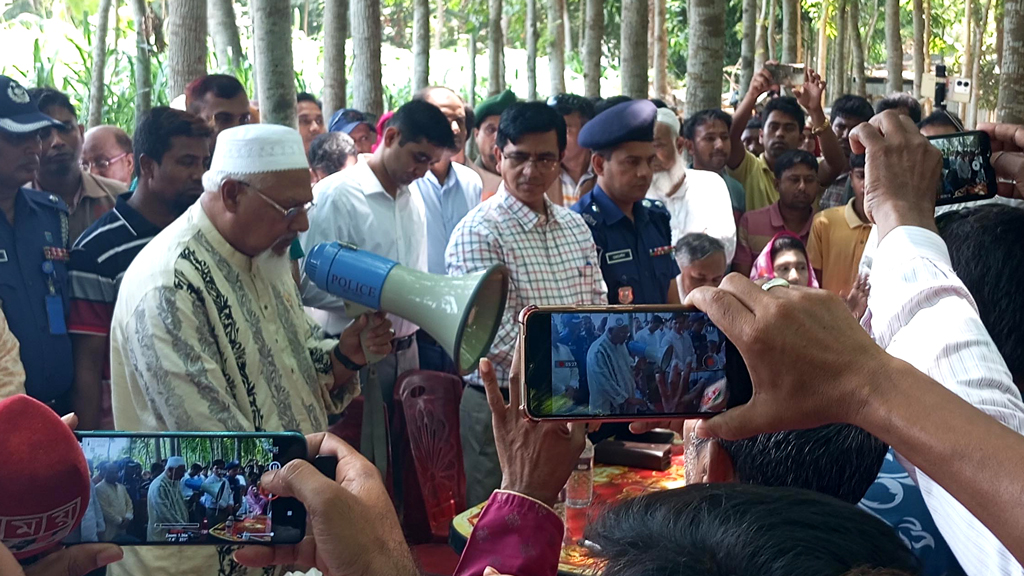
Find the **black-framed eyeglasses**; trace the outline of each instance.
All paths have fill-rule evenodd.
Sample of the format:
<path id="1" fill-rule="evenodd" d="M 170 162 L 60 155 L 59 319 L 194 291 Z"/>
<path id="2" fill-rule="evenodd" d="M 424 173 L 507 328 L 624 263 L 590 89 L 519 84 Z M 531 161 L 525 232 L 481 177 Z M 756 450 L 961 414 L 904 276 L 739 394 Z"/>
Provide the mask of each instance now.
<path id="1" fill-rule="evenodd" d="M 285 219 L 290 221 L 302 213 L 307 213 L 315 207 L 315 202 L 310 202 L 287 209 L 262 192 L 259 188 L 252 184 L 244 181 L 237 181 L 241 184 L 252 190 L 261 198 L 280 212 Z"/>

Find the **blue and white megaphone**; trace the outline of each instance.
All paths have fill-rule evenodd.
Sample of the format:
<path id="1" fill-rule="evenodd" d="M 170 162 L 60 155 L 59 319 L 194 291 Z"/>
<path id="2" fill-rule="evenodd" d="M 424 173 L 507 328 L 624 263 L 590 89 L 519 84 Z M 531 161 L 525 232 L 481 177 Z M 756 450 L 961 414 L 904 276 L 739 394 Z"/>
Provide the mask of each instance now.
<path id="1" fill-rule="evenodd" d="M 346 301 L 346 310 L 351 318 L 370 311 L 381 310 L 411 321 L 428 332 L 452 357 L 460 374 L 468 374 L 476 370 L 479 360 L 487 354 L 498 330 L 506 302 L 509 286 L 509 272 L 504 266 L 495 265 L 484 271 L 455 277 L 431 274 L 411 269 L 388 259 L 346 243 L 329 242 L 316 245 L 307 256 L 304 268 L 306 274 L 317 287 Z M 366 354 L 371 363 L 381 358 Z"/>
<path id="2" fill-rule="evenodd" d="M 657 345 L 652 343 L 646 344 L 630 340 L 627 344 L 628 351 L 635 356 L 646 358 L 649 363 L 653 365 L 656 371 L 667 371 L 672 362 L 673 356 L 673 350 L 671 345 Z"/>

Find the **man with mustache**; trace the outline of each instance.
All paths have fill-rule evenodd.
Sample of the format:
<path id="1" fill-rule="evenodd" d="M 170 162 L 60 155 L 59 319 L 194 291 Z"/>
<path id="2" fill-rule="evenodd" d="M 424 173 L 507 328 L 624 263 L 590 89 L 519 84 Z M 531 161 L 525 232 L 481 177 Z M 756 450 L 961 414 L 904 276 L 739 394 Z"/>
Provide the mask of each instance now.
<path id="1" fill-rule="evenodd" d="M 844 154 L 849 161 L 851 154 L 849 135 L 855 127 L 870 120 L 874 115 L 874 111 L 869 101 L 861 96 L 847 94 L 842 96 L 835 101 L 831 110 L 831 120 L 832 128 L 838 138 Z M 849 171 L 841 175 L 823 192 L 818 209 L 823 210 L 848 204 L 854 195 Z"/>
<path id="2" fill-rule="evenodd" d="M 672 255 L 672 234 L 669 212 L 662 201 L 646 199 L 657 157 L 653 143 L 657 110 L 654 104 L 647 100 L 630 100 L 610 107 L 585 125 L 579 135 L 580 146 L 593 150 L 592 167 L 597 177 L 597 185 L 572 208 L 583 217 L 590 228 L 599 251 L 601 270 L 609 291 L 609 303 L 614 304 L 666 304 L 677 292 L 673 281 L 680 271 Z"/>
<path id="3" fill-rule="evenodd" d="M 744 214 L 739 224 L 736 254 L 733 263 L 733 270 L 745 275 L 749 275 L 755 258 L 777 233 L 787 231 L 797 235 L 804 244 L 808 243 L 814 213 L 813 205 L 820 191 L 818 176 L 819 166 L 814 156 L 804 150 L 791 150 L 782 154 L 775 162 L 776 185 L 779 192 L 779 200 L 767 207 Z"/>
<path id="4" fill-rule="evenodd" d="M 495 146 L 500 117 L 505 110 L 517 101 L 516 95 L 510 90 L 506 90 L 502 93 L 495 95 L 478 104 L 474 111 L 474 126 L 473 133 L 479 156 L 477 161 L 468 165 L 481 176 L 483 184 L 482 200 L 486 200 L 495 194 L 502 181 L 497 168 L 498 161 L 493 151 Z"/>
<path id="5" fill-rule="evenodd" d="M 32 187 L 55 194 L 61 198 L 69 208 L 69 238 L 72 243 L 94 222 L 113 208 L 117 196 L 127 190 L 127 184 L 83 171 L 81 164 L 85 129 L 78 122 L 75 108 L 65 94 L 50 88 L 36 88 L 29 92 L 41 111 L 59 122 L 53 129 L 42 134 L 43 144 L 39 169 Z"/>
<path id="6" fill-rule="evenodd" d="M 746 210 L 746 193 L 741 183 L 726 173 L 726 163 L 731 153 L 732 145 L 730 133 L 732 124 L 731 116 L 719 109 L 707 109 L 696 113 L 687 118 L 682 128 L 684 145 L 692 160 L 691 168 L 717 173 L 722 177 L 728 189 L 733 210 L 735 222 Z"/>
<path id="7" fill-rule="evenodd" d="M 91 225 L 73 246 L 69 268 L 71 298 L 69 324 L 75 361 L 74 405 L 81 429 L 114 429 L 110 397 L 109 335 L 120 278 L 149 241 L 187 210 L 203 192 L 202 177 L 210 160 L 209 141 L 213 130 L 200 118 L 189 113 L 164 107 L 156 107 L 140 121 L 135 132 L 133 146 L 138 179 L 135 191 L 118 196 L 116 207 Z"/>
<path id="8" fill-rule="evenodd" d="M 60 123 L 41 113 L 24 88 L 9 77 L 0 76 L 0 217 L 0 303 L 11 333 L 20 344 L 20 358 L 25 374 L 23 391 L 61 414 L 71 412 L 70 390 L 73 376 L 71 346 L 65 323 L 68 298 L 66 262 L 68 245 L 68 208 L 58 196 L 30 189 L 25 183 L 31 181 L 39 167 L 41 151 L 41 132 L 50 131 Z"/>

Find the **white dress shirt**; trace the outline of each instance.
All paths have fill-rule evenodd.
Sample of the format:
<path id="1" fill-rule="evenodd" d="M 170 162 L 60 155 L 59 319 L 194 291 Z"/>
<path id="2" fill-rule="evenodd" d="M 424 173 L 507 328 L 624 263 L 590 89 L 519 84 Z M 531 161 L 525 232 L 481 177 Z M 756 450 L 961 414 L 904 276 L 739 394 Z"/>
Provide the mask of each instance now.
<path id="1" fill-rule="evenodd" d="M 684 182 L 675 193 L 668 197 L 657 195 L 656 199 L 663 201 L 671 216 L 672 245 L 676 245 L 681 237 L 689 233 L 703 233 L 719 240 L 724 244 L 727 263 L 732 261 L 736 249 L 737 233 L 730 193 L 722 176 L 713 172 L 686 168 Z"/>
<path id="2" fill-rule="evenodd" d="M 309 230 L 299 236 L 303 250 L 307 255 L 318 243 L 336 241 L 351 243 L 362 249 L 395 261 L 402 265 L 421 271 L 427 271 L 427 248 L 423 200 L 406 186 L 400 186 L 394 198 L 386 192 L 366 162 L 359 162 L 354 166 L 321 180 L 313 189 L 318 204 L 309 214 Z M 327 334 L 340 334 L 352 320 L 345 312 L 344 300 L 319 289 L 303 272 L 301 282 L 303 305 L 327 312 L 317 317 Z M 412 322 L 393 315 L 389 315 L 397 338 L 410 336 L 418 329 Z"/>
<path id="3" fill-rule="evenodd" d="M 444 183 L 440 183 L 435 175 L 430 171 L 410 185 L 410 190 L 419 195 L 424 206 L 425 214 L 428 269 L 430 273 L 442 275 L 446 274 L 445 251 L 454 228 L 468 212 L 480 203 L 483 186 L 480 176 L 473 170 L 456 162 L 452 162 Z"/>
<path id="4" fill-rule="evenodd" d="M 662 338 L 661 345 L 670 345 L 673 349 L 673 360 L 669 370 L 671 371 L 674 367 L 678 366 L 681 373 L 688 367 L 693 365 L 696 359 L 696 355 L 692 341 L 687 333 L 678 334 L 673 330 L 668 330 Z"/>
<path id="5" fill-rule="evenodd" d="M 577 389 L 579 386 L 579 373 L 578 364 L 570 349 L 566 345 L 556 342 L 552 342 L 552 396 L 561 396 L 565 394 L 568 389 Z"/>
<path id="6" fill-rule="evenodd" d="M 894 356 L 908 362 L 971 404 L 1019 433 L 1024 433 L 1024 403 L 1001 356 L 980 319 L 973 298 L 952 269 L 946 246 L 937 234 L 921 228 L 905 226 L 891 231 L 880 243 L 873 256 L 869 309 L 862 322 L 880 346 Z M 968 576 L 1023 575 L 1024 570 L 993 534 L 950 494 L 921 471 L 910 465 L 908 470 L 918 483 L 927 506 L 937 526 Z"/>

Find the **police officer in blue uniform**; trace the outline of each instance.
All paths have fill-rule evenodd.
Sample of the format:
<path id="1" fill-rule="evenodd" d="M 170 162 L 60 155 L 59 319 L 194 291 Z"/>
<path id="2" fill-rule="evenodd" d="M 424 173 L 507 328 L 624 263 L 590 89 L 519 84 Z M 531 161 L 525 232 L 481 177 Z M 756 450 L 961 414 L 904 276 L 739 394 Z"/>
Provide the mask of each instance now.
<path id="1" fill-rule="evenodd" d="M 656 108 L 649 100 L 631 100 L 611 107 L 598 115 L 584 126 L 578 137 L 580 145 L 593 151 L 592 167 L 597 177 L 597 184 L 593 190 L 582 197 L 572 209 L 581 214 L 591 230 L 599 252 L 601 269 L 608 288 L 609 303 L 614 304 L 666 304 L 668 300 L 673 280 L 680 272 L 672 253 L 670 214 L 660 201 L 645 198 L 653 177 L 651 162 L 655 156 L 653 142 Z"/>
<path id="2" fill-rule="evenodd" d="M 0 76 L 0 302 L 12 333 L 19 340 L 21 357 L 26 373 L 26 390 L 29 395 L 45 403 L 61 415 L 72 411 L 71 393 L 73 374 L 73 358 L 66 323 L 68 307 L 68 208 L 58 196 L 21 187 L 34 178 L 39 166 L 42 133 L 60 124 L 41 113 L 24 88 L 7 76 Z"/>

